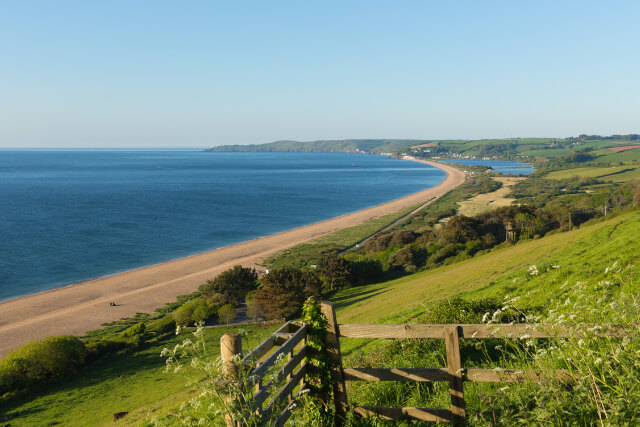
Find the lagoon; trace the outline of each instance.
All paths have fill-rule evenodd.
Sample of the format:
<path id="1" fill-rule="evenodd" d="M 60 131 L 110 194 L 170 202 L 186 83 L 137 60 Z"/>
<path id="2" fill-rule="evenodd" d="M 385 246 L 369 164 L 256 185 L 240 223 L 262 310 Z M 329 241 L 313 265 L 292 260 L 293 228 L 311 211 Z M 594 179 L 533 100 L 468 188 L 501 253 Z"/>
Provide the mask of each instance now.
<path id="1" fill-rule="evenodd" d="M 535 170 L 532 164 L 523 163 L 516 161 L 490 160 L 474 159 L 438 159 L 438 161 L 449 163 L 455 163 L 463 165 L 484 166 L 493 168 L 494 172 L 505 174 L 522 175 L 527 175 L 532 174 Z"/>

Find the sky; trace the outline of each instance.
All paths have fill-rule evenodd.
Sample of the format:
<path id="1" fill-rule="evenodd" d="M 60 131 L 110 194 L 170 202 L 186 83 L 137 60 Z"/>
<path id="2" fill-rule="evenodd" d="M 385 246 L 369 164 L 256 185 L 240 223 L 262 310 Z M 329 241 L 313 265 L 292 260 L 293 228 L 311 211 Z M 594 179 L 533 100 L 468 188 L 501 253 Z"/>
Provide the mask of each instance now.
<path id="1" fill-rule="evenodd" d="M 277 140 L 303 140 L 359 138 L 457 139 L 507 137 L 567 137 L 583 133 L 600 135 L 640 133 L 640 2 L 636 1 L 278 1 L 64 1 L 6 0 L 0 9 L 0 148 L 55 147 L 203 147 L 226 144 L 262 143 Z"/>

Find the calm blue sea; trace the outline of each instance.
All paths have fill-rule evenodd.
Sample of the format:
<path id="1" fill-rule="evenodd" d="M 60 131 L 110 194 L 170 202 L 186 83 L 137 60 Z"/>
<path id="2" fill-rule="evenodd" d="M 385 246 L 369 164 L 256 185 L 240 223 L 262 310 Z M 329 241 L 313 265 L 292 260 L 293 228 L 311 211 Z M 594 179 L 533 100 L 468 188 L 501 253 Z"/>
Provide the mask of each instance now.
<path id="1" fill-rule="evenodd" d="M 521 163 L 517 161 L 482 160 L 478 159 L 440 159 L 439 161 L 450 163 L 456 163 L 464 165 L 479 165 L 492 167 L 495 172 L 506 174 L 521 175 L 527 175 L 532 174 L 535 170 L 532 164 Z"/>
<path id="2" fill-rule="evenodd" d="M 372 155 L 334 153 L 207 153 L 196 151 L 0 151 L 0 300 L 61 286 L 221 247 L 315 222 L 369 207 L 436 185 L 445 178 L 444 172 L 424 164 Z"/>

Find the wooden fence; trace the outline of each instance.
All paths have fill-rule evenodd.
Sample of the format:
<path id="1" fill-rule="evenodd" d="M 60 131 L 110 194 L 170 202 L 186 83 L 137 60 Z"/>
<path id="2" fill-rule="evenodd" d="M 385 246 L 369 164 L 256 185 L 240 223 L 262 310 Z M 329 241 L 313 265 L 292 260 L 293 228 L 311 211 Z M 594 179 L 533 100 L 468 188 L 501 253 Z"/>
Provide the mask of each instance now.
<path id="1" fill-rule="evenodd" d="M 466 416 L 464 382 L 519 383 L 527 381 L 540 382 L 550 378 L 571 379 L 569 373 L 561 370 L 547 371 L 508 369 L 467 369 L 462 366 L 459 338 L 472 339 L 503 338 L 565 338 L 578 336 L 588 330 L 602 337 L 620 337 L 629 335 L 637 330 L 637 325 L 617 324 L 565 324 L 557 325 L 535 324 L 450 324 L 443 325 L 429 324 L 384 325 L 378 324 L 338 324 L 332 302 L 322 302 L 322 311 L 329 323 L 325 343 L 327 354 L 332 364 L 334 400 L 337 416 L 344 416 L 349 408 L 345 382 L 360 381 L 384 381 L 449 382 L 450 408 L 387 407 L 371 406 L 351 406 L 350 410 L 365 417 L 374 416 L 389 420 L 408 419 L 438 422 L 451 422 Z M 382 338 L 403 339 L 420 338 L 443 339 L 445 343 L 447 366 L 443 368 L 343 368 L 340 350 L 340 338 Z M 292 392 L 304 379 L 305 367 L 303 361 L 307 348 L 305 344 L 294 356 L 292 351 L 304 338 L 306 325 L 300 323 L 288 322 L 247 356 L 244 360 L 258 360 L 275 346 L 280 345 L 279 349 L 273 353 L 253 371 L 251 375 L 264 376 L 280 354 L 289 354 L 289 362 L 279 371 L 289 379 L 266 408 L 261 408 L 268 394 L 265 388 L 257 388 L 256 410 L 270 418 L 274 405 L 288 397 L 290 403 L 296 400 Z M 283 425 L 290 416 L 291 405 L 287 405 L 277 418 L 277 425 Z M 292 373 L 299 364 L 300 369 Z"/>
<path id="2" fill-rule="evenodd" d="M 243 364 L 254 367 L 247 376 L 254 379 L 256 383 L 251 402 L 253 412 L 261 419 L 268 420 L 275 418 L 275 425 L 282 426 L 287 421 L 291 414 L 292 407 L 302 389 L 307 367 L 304 361 L 307 351 L 306 338 L 307 326 L 300 322 L 287 322 L 249 353 L 242 360 Z M 239 334 L 226 334 L 221 337 L 221 353 L 223 364 L 224 375 L 229 378 L 236 377 L 238 367 L 234 359 L 242 353 L 241 338 Z M 271 372 L 284 357 L 288 361 L 275 372 Z M 269 379 L 265 384 L 264 380 L 267 374 L 271 374 Z M 264 358 L 275 346 L 277 349 Z M 285 402 L 285 409 L 280 409 Z M 227 425 L 234 425 L 228 420 Z M 281 385 L 282 380 L 286 381 Z M 294 395 L 297 388 L 298 392 Z"/>

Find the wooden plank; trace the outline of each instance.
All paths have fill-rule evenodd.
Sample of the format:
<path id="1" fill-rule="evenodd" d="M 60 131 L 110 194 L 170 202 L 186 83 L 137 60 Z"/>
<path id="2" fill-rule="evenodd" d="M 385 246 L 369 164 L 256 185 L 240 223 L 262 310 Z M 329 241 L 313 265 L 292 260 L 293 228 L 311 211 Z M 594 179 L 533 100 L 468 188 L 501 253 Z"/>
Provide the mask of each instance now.
<path id="1" fill-rule="evenodd" d="M 451 412 L 456 416 L 465 418 L 465 406 L 463 386 L 463 372 L 459 347 L 458 326 L 448 326 L 444 328 L 444 336 L 449 377 L 451 402 Z"/>
<path id="2" fill-rule="evenodd" d="M 273 413 L 277 409 L 277 405 L 287 398 L 287 396 L 293 392 L 295 388 L 306 373 L 307 367 L 306 365 L 302 365 L 292 376 L 290 380 L 285 383 L 284 385 L 267 406 L 263 412 L 262 411 L 263 422 L 270 419 Z"/>
<path id="3" fill-rule="evenodd" d="M 631 324 L 563 324 L 559 325 L 545 324 L 459 324 L 461 338 L 553 338 L 574 337 L 581 332 L 586 334 L 591 333 L 597 336 L 616 337 L 628 336 L 637 333 L 638 326 Z M 436 324 L 415 324 L 393 325 L 361 324 L 339 324 L 340 337 L 349 338 L 442 338 L 442 332 L 443 328 L 450 325 Z"/>
<path id="4" fill-rule="evenodd" d="M 570 381 L 574 378 L 568 372 L 563 370 L 547 371 L 529 370 L 507 369 L 501 369 L 497 370 L 491 369 L 466 369 L 465 381 L 476 382 L 516 383 L 531 382 L 540 382 L 547 381 L 552 378 L 564 381 Z"/>
<path id="5" fill-rule="evenodd" d="M 345 381 L 411 381 L 422 382 L 445 381 L 449 381 L 449 374 L 447 369 L 443 369 L 437 368 L 433 369 L 411 368 L 392 368 L 388 369 L 370 368 L 344 368 Z"/>
<path id="6" fill-rule="evenodd" d="M 387 420 L 391 420 L 410 419 L 423 421 L 440 422 L 451 422 L 456 419 L 449 409 L 422 408 L 412 407 L 386 407 L 364 406 L 355 406 L 352 411 L 364 417 L 372 416 Z"/>
<path id="7" fill-rule="evenodd" d="M 301 362 L 303 361 L 307 354 L 308 347 L 305 346 L 299 350 L 292 358 L 275 376 L 276 382 L 280 381 L 283 378 L 290 375 Z M 270 379 L 253 397 L 253 404 L 255 409 L 260 409 L 273 390 L 271 390 L 275 379 Z"/>
<path id="8" fill-rule="evenodd" d="M 276 335 L 284 333 L 288 333 L 291 327 L 291 322 L 287 322 L 283 325 L 266 339 L 255 348 L 242 359 L 246 363 L 253 363 L 257 361 L 261 358 L 276 345 Z"/>
<path id="9" fill-rule="evenodd" d="M 294 349 L 297 344 L 302 341 L 305 336 L 306 332 L 306 326 L 303 326 L 286 342 L 278 349 L 270 355 L 268 357 L 262 364 L 249 373 L 250 376 L 254 376 L 259 379 L 263 377 L 267 372 L 276 362 L 279 356 L 287 353 Z"/>
<path id="10" fill-rule="evenodd" d="M 275 422 L 276 427 L 281 427 L 285 425 L 286 421 L 290 418 L 292 410 L 294 405 L 302 394 L 302 388 L 296 394 L 293 399 L 283 410 L 278 416 Z"/>
<path id="11" fill-rule="evenodd" d="M 325 347 L 331 366 L 331 372 L 333 383 L 333 387 L 334 401 L 336 413 L 336 425 L 340 426 L 346 416 L 348 402 L 347 398 L 339 339 L 340 333 L 336 318 L 335 309 L 333 303 L 326 301 L 321 301 L 321 311 L 328 321 L 327 332 L 325 338 Z"/>
<path id="12" fill-rule="evenodd" d="M 242 359 L 246 363 L 255 363 L 267 353 L 275 346 L 275 340 L 274 336 L 270 336 L 261 343 L 253 350 Z"/>

